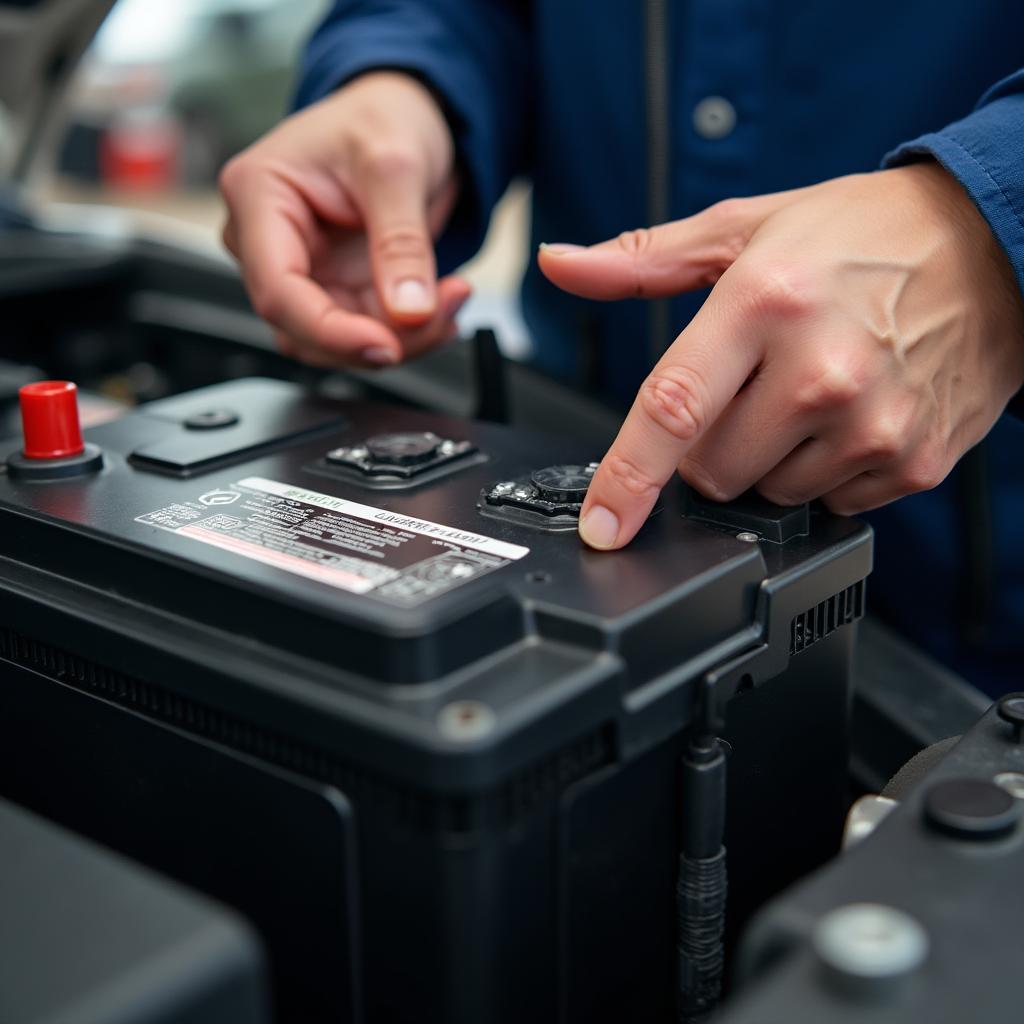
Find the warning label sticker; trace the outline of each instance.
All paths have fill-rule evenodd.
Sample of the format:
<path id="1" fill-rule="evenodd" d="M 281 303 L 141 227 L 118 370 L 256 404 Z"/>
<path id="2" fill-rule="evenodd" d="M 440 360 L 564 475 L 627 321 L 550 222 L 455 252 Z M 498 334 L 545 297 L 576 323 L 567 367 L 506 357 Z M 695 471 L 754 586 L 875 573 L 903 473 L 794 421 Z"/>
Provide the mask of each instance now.
<path id="1" fill-rule="evenodd" d="M 227 486 L 210 489 L 190 501 L 175 503 L 135 518 L 137 523 L 160 528 L 347 591 L 406 606 L 415 605 L 527 555 L 530 549 L 493 538 L 263 478 L 249 477 Z"/>

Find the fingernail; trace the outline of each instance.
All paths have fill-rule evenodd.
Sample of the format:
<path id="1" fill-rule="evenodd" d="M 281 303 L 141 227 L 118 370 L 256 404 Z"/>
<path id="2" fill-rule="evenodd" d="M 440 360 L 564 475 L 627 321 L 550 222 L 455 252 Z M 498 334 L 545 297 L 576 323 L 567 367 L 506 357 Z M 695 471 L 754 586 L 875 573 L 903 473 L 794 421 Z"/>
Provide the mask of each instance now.
<path id="1" fill-rule="evenodd" d="M 540 243 L 540 249 L 546 253 L 554 255 L 564 255 L 582 251 L 588 247 L 569 243 Z"/>
<path id="2" fill-rule="evenodd" d="M 406 313 L 430 313 L 433 306 L 431 294 L 424 282 L 418 279 L 408 278 L 400 281 L 394 286 L 391 295 L 391 306 L 396 311 Z"/>
<path id="3" fill-rule="evenodd" d="M 579 525 L 579 533 L 586 544 L 597 549 L 609 549 L 615 542 L 619 529 L 619 520 L 613 512 L 601 506 L 593 506 L 581 519 Z"/>
<path id="4" fill-rule="evenodd" d="M 395 364 L 398 360 L 396 355 L 391 349 L 381 346 L 364 348 L 360 354 L 364 362 L 379 366 Z"/>

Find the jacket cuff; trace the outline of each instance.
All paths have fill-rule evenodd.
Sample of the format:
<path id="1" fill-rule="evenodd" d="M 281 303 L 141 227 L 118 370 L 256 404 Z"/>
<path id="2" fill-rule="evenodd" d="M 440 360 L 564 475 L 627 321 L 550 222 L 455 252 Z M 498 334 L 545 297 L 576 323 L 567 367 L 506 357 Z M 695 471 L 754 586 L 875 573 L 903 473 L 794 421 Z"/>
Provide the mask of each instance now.
<path id="1" fill-rule="evenodd" d="M 1010 87 L 1022 88 L 1024 76 L 1019 73 L 994 88 L 972 114 L 940 131 L 927 134 L 900 146 L 884 158 L 883 166 L 890 167 L 908 163 L 924 155 L 934 158 L 960 183 L 985 219 L 1009 260 L 1019 288 L 1024 298 L 1024 93 L 1012 90 L 1009 95 L 998 95 Z M 1024 419 L 1024 392 L 1018 392 L 1010 402 L 1006 410 L 1017 418 Z"/>
<path id="2" fill-rule="evenodd" d="M 908 163 L 923 155 L 931 156 L 958 180 L 985 219 L 1009 259 L 1019 287 L 1024 295 L 1024 144 L 1024 94 L 1014 94 L 996 100 L 978 109 L 966 118 L 940 131 L 927 134 L 901 145 L 884 158 L 883 166 L 890 167 Z"/>

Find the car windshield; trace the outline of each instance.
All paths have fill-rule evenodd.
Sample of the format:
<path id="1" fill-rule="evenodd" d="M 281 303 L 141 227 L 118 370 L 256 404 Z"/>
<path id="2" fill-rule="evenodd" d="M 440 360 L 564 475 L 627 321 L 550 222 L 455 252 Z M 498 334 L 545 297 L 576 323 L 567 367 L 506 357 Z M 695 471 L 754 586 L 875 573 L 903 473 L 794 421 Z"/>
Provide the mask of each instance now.
<path id="1" fill-rule="evenodd" d="M 173 4 L 153 4 L 144 0 L 122 0 L 115 7 L 98 32 L 93 42 L 89 55 L 92 61 L 104 64 L 135 63 L 172 59 L 187 37 L 190 23 L 200 14 L 202 5 L 198 0 L 180 0 Z"/>

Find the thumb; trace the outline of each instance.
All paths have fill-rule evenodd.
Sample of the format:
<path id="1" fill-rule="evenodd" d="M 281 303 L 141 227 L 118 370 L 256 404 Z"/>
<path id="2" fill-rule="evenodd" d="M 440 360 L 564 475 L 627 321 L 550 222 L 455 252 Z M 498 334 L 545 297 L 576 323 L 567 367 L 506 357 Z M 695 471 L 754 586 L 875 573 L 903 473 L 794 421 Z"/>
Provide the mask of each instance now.
<path id="1" fill-rule="evenodd" d="M 542 244 L 538 255 L 539 268 L 552 283 L 569 292 L 591 299 L 661 298 L 713 284 L 741 253 L 759 226 L 772 213 L 792 201 L 796 190 L 749 198 L 725 200 L 693 216 L 646 229 L 624 232 L 615 238 L 589 247 L 561 244 Z"/>
<path id="2" fill-rule="evenodd" d="M 427 182 L 415 168 L 406 171 L 372 177 L 364 184 L 362 210 L 367 236 L 374 283 L 385 311 L 392 320 L 405 325 L 419 325 L 429 320 L 436 311 L 437 301 L 436 265 L 427 212 Z"/>

